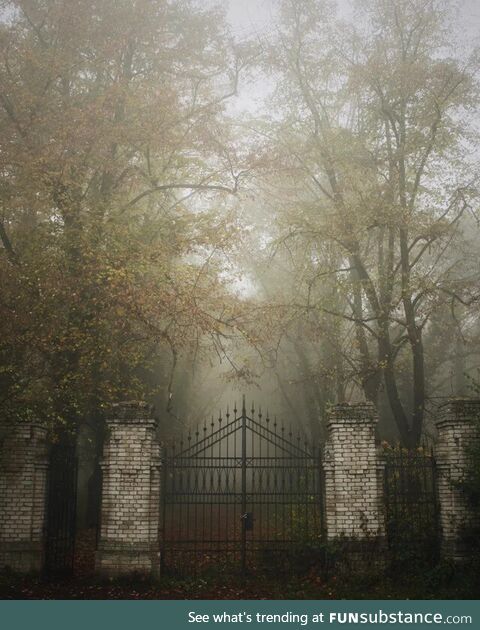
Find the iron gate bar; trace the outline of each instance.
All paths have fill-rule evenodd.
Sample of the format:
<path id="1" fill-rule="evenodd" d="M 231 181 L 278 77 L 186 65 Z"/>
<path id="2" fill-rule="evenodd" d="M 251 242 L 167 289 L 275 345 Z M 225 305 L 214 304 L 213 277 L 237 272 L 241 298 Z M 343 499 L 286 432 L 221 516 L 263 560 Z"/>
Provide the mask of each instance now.
<path id="1" fill-rule="evenodd" d="M 288 442 L 284 437 L 276 435 L 275 433 L 263 427 L 256 422 L 251 419 L 252 418 L 247 417 L 247 421 L 251 421 L 250 422 L 252 426 L 250 427 L 253 433 L 255 433 L 266 440 L 279 447 L 283 449 L 287 452 L 292 448 L 298 452 L 307 456 L 311 455 L 307 451 L 292 443 Z M 274 440 L 269 436 L 274 436 L 276 440 Z M 292 457 L 297 457 L 293 452 Z M 258 429 L 259 426 L 263 433 Z"/>
<path id="2" fill-rule="evenodd" d="M 233 434 L 244 430 L 242 417 L 235 419 L 234 423 L 239 425 L 230 427 L 226 433 L 225 431 L 228 427 L 223 427 L 209 436 L 203 438 L 195 444 L 188 447 L 180 452 L 176 457 L 196 457 L 199 453 L 203 452 Z M 301 453 L 307 457 L 311 457 L 311 453 L 290 442 L 285 438 L 262 426 L 248 416 L 245 416 L 245 421 L 252 432 L 256 434 L 277 447 L 291 453 L 292 457 L 297 457 L 296 453 Z"/>
<path id="3" fill-rule="evenodd" d="M 231 427 L 225 426 L 219 429 L 209 436 L 201 439 L 200 441 L 193 445 L 189 446 L 178 454 L 180 456 L 190 456 L 188 457 L 196 456 L 200 452 L 212 447 L 223 439 L 232 435 L 241 429 L 240 418 L 236 418 Z M 192 451 L 195 447 L 197 448 L 201 447 L 201 450 L 197 452 Z M 234 427 L 233 425 L 238 423 L 238 426 Z M 228 433 L 224 431 L 228 429 Z"/>
<path id="4" fill-rule="evenodd" d="M 217 429 L 212 417 L 209 434 L 205 423 L 201 431 L 197 430 L 169 448 L 165 447 L 163 451 L 161 540 L 162 564 L 173 568 L 190 563 L 196 569 L 199 564 L 211 562 L 212 554 L 223 554 L 224 558 L 237 562 L 242 571 L 266 554 L 292 552 L 296 545 L 307 540 L 314 544 L 321 540 L 324 529 L 322 479 L 319 451 L 309 445 L 307 440 L 298 434 L 295 441 L 291 429 L 286 436 L 283 425 L 278 431 L 276 420 L 271 425 L 268 413 L 262 423 L 261 409 L 256 415 L 253 406 L 249 416 L 243 399 L 240 415 L 235 408 L 232 420 L 227 409 L 225 424 L 220 413 Z"/>

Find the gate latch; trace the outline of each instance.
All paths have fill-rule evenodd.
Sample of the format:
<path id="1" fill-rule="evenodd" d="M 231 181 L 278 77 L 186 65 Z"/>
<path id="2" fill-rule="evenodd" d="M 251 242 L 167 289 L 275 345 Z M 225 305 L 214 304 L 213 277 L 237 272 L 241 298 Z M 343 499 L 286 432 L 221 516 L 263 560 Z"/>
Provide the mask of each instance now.
<path id="1" fill-rule="evenodd" d="M 245 530 L 252 530 L 253 528 L 253 513 L 251 512 L 247 512 L 243 514 L 242 513 L 241 518 L 244 522 L 244 526 Z"/>

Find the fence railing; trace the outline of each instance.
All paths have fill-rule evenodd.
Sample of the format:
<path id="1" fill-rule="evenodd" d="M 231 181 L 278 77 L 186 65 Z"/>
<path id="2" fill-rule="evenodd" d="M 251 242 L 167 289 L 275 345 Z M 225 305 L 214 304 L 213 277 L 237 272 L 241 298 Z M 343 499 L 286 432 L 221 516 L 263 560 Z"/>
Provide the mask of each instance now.
<path id="1" fill-rule="evenodd" d="M 430 564 L 438 560 L 440 535 L 439 526 L 439 511 L 437 491 L 437 475 L 435 458 L 432 449 L 425 446 L 414 449 L 406 449 L 400 446 L 386 447 L 383 454 L 385 463 L 384 484 L 384 499 L 387 542 L 393 564 L 415 560 Z"/>

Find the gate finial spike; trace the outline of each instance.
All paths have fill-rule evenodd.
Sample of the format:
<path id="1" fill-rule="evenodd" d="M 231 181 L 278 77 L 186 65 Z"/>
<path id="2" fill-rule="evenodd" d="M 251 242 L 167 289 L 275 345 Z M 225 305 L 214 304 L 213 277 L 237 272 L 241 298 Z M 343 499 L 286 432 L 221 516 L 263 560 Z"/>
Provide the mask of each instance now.
<path id="1" fill-rule="evenodd" d="M 242 414 L 246 414 L 246 398 L 244 393 L 242 396 Z"/>

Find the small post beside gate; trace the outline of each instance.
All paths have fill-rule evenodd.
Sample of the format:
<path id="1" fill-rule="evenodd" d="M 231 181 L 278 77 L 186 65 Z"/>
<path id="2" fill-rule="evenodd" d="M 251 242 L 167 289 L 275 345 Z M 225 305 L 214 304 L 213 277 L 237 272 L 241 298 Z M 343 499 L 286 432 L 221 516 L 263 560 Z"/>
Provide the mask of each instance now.
<path id="1" fill-rule="evenodd" d="M 156 426 L 151 407 L 145 403 L 127 402 L 114 406 L 112 417 L 107 420 L 107 435 L 103 452 L 102 500 L 100 533 L 96 557 L 96 570 L 107 577 L 134 573 L 142 575 L 158 575 L 160 562 L 158 542 L 160 475 L 159 447 L 156 437 Z"/>
<path id="2" fill-rule="evenodd" d="M 383 563 L 380 551 L 384 548 L 385 530 L 382 503 L 383 494 L 382 479 L 378 473 L 379 459 L 375 442 L 375 425 L 378 419 L 374 406 L 369 403 L 360 403 L 355 405 L 339 404 L 331 408 L 327 421 L 328 437 L 325 449 L 323 466 L 325 475 L 326 518 L 327 536 L 329 541 L 340 541 L 344 548 L 343 554 L 346 563 L 351 557 L 358 568 L 362 564 Z"/>
<path id="3" fill-rule="evenodd" d="M 48 461 L 47 428 L 42 422 L 19 421 L 3 422 L 0 426 L 0 571 L 7 569 L 22 573 L 39 572 L 43 569 L 45 553 L 45 528 Z"/>
<path id="4" fill-rule="evenodd" d="M 442 535 L 442 552 L 445 558 L 458 562 L 465 562 L 471 556 L 467 540 L 469 531 L 476 532 L 480 527 L 480 510 L 472 505 L 462 484 L 465 480 L 469 459 L 468 449 L 480 441 L 480 399 L 459 398 L 450 400 L 441 406 L 439 416 L 437 420 L 438 442 L 436 451 L 438 471 L 438 486 Z"/>

